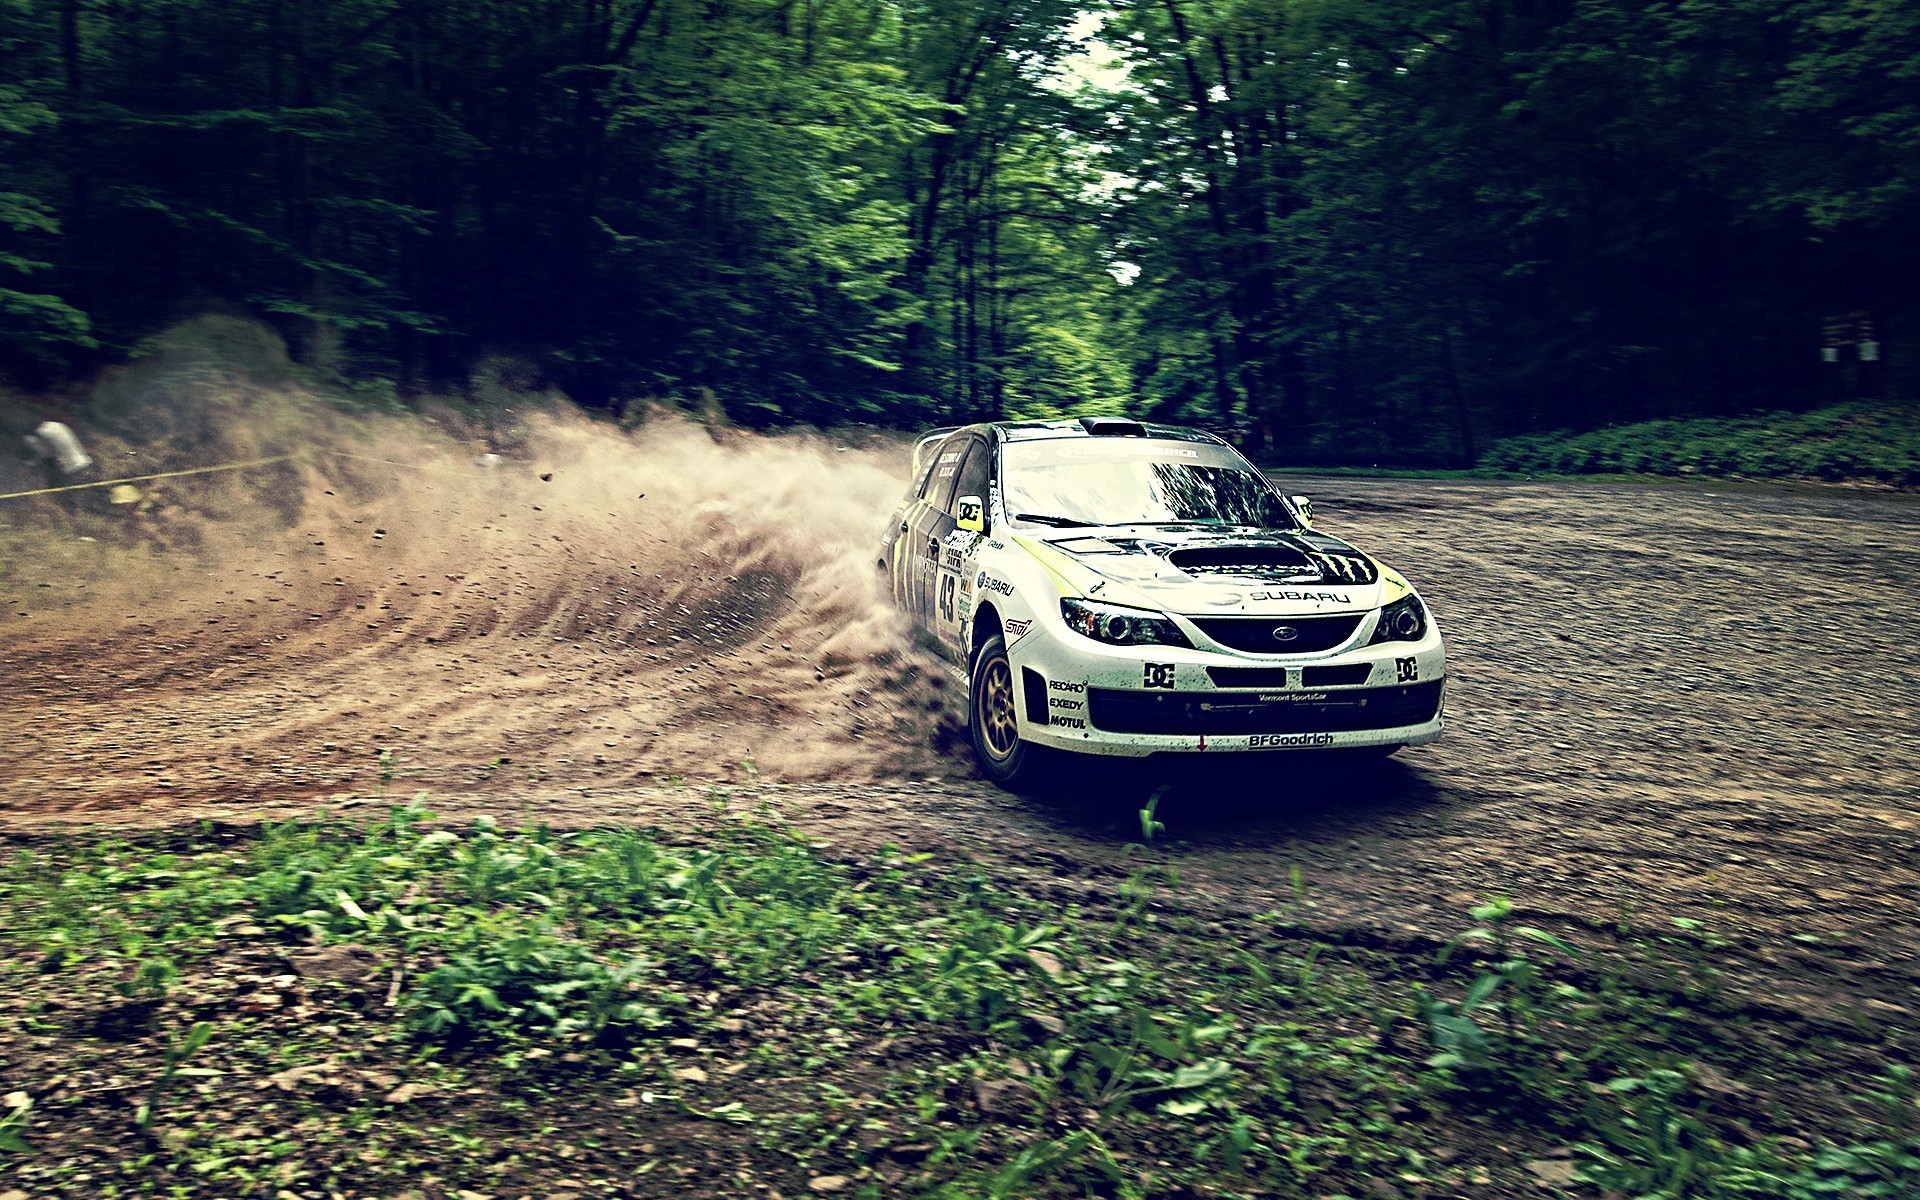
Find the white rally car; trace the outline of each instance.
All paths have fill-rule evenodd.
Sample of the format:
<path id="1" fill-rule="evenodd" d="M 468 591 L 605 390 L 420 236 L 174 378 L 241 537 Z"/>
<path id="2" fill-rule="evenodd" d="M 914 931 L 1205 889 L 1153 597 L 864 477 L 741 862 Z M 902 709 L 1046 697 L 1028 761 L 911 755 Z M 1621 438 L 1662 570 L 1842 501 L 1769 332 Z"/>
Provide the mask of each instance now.
<path id="1" fill-rule="evenodd" d="M 916 445 L 913 485 L 888 526 L 878 563 L 895 600 L 967 677 L 972 744 L 983 772 L 1003 785 L 1016 783 L 1048 749 L 1134 757 L 1171 752 L 1351 748 L 1383 753 L 1435 740 L 1442 731 L 1446 665 L 1440 631 L 1414 589 L 1399 574 L 1346 543 L 1313 530 L 1306 499 L 1284 497 L 1235 449 L 1208 433 L 1117 418 L 1084 418 L 1077 421 L 984 424 L 929 432 Z"/>

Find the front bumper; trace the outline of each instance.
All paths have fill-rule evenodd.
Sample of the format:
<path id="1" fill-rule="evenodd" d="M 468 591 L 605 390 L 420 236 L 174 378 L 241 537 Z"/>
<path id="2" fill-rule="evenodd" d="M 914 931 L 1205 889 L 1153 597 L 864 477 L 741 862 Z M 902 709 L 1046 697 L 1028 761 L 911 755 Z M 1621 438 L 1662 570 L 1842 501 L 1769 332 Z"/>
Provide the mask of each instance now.
<path id="1" fill-rule="evenodd" d="M 1439 737 L 1444 726 L 1445 652 L 1439 630 L 1431 624 L 1423 641 L 1383 643 L 1317 656 L 1243 655 L 1185 648 L 1107 646 L 1068 632 L 1036 629 L 1009 648 L 1020 698 L 1020 737 L 1034 744 L 1076 752 L 1138 757 L 1161 752 L 1227 752 L 1278 749 L 1330 749 L 1425 744 Z"/>

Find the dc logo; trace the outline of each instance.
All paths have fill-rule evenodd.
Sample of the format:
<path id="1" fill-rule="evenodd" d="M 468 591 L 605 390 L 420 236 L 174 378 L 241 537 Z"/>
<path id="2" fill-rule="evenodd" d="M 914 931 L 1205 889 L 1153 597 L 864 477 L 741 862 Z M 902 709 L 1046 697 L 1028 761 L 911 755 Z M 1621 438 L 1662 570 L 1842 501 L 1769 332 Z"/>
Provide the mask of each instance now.
<path id="1" fill-rule="evenodd" d="M 1175 665 L 1169 664 L 1145 663 L 1144 668 L 1143 686 L 1147 688 L 1174 689 Z"/>

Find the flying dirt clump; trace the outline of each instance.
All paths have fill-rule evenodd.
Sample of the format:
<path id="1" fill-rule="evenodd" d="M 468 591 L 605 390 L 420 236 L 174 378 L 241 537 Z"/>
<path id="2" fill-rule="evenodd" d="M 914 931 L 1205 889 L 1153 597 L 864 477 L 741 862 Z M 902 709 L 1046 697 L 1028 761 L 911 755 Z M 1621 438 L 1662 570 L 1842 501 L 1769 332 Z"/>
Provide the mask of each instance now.
<path id="1" fill-rule="evenodd" d="M 7 560 L 0 573 L 0 693 L 32 693 L 31 723 L 0 773 L 0 804 L 32 793 L 36 807 L 81 811 L 194 797 L 307 796 L 385 787 L 474 792 L 529 786 L 604 788 L 674 778 L 715 781 L 749 770 L 771 780 L 863 779 L 958 772 L 943 752 L 954 725 L 944 672 L 910 649 L 902 623 L 875 585 L 876 532 L 905 482 L 904 450 L 845 448 L 824 435 L 716 433 L 681 417 L 659 416 L 632 432 L 537 398 L 501 439 L 448 411 L 438 419 L 343 412 L 290 387 L 221 399 L 214 424 L 258 421 L 272 436 L 208 428 L 199 415 L 167 421 L 206 448 L 280 449 L 291 457 L 272 466 L 134 485 L 166 502 L 143 513 L 108 505 L 71 509 L 37 497 L 0 510 Z M 122 454 L 127 443 L 82 422 L 82 435 Z"/>

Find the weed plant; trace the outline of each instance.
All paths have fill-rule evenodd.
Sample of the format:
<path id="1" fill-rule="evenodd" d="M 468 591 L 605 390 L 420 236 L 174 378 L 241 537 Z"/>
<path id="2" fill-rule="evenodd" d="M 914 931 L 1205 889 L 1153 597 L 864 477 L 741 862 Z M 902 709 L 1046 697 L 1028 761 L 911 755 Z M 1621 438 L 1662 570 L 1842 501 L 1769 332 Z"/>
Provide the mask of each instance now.
<path id="1" fill-rule="evenodd" d="M 166 850 L 96 838 L 13 852 L 0 866 L 0 991 L 17 998 L 22 1036 L 0 1048 L 7 1083 L 0 1155 L 33 1196 L 394 1194 L 418 1186 L 486 1194 L 739 1192 L 754 1181 L 781 1191 L 949 1197 L 1462 1195 L 1533 1187 L 1514 1148 L 1578 1145 L 1585 1178 L 1625 1196 L 1718 1197 L 1920 1195 L 1911 1076 L 1890 1073 L 1872 1100 L 1885 1119 L 1865 1138 L 1839 1130 L 1811 1149 L 1735 1142 L 1687 1086 L 1685 1047 L 1631 1033 L 1657 1001 L 1496 900 L 1472 910 L 1470 927 L 1424 965 L 1314 938 L 1287 920 L 1223 922 L 1185 908 L 1149 803 L 1124 883 L 1076 905 L 1029 891 L 985 864 L 886 851 L 854 863 L 715 796 L 715 829 L 698 838 L 638 830 L 441 829 L 415 804 L 363 827 L 335 820 L 271 826 L 237 845 L 206 829 Z M 1607 986 L 1582 992 L 1564 978 L 1574 963 Z M 336 982 L 300 976 L 331 953 Z"/>

